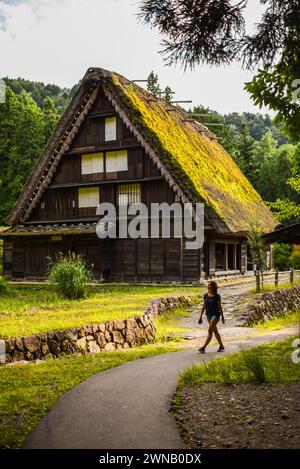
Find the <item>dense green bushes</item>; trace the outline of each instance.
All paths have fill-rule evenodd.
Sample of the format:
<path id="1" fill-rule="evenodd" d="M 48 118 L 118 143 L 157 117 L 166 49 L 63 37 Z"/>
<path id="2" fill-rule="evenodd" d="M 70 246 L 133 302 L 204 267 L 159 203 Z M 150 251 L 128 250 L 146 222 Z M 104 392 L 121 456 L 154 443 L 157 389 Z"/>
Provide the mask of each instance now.
<path id="1" fill-rule="evenodd" d="M 292 246 L 287 244 L 281 244 L 277 243 L 273 245 L 273 263 L 274 267 L 280 271 L 284 270 L 288 270 L 291 268 L 296 269 L 300 269 L 300 246 L 296 245 Z"/>

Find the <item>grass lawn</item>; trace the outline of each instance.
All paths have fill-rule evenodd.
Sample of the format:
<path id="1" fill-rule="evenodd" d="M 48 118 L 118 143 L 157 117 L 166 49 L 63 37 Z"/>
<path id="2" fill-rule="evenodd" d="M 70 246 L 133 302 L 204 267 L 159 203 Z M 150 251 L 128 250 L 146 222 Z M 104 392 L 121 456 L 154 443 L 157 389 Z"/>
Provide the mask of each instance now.
<path id="1" fill-rule="evenodd" d="M 18 448 L 22 447 L 27 436 L 47 411 L 53 406 L 60 396 L 84 380 L 97 373 L 133 360 L 170 352 L 178 351 L 184 342 L 179 336 L 179 332 L 184 330 L 178 326 L 176 319 L 184 314 L 181 310 L 177 310 L 169 313 L 162 318 L 156 318 L 157 336 L 158 342 L 131 349 L 122 350 L 78 357 L 67 357 L 55 360 L 50 360 L 36 364 L 32 363 L 25 365 L 4 366 L 0 368 L 0 448 Z M 166 338 L 171 334 L 172 340 Z"/>
<path id="2" fill-rule="evenodd" d="M 268 321 L 266 321 L 263 323 L 257 323 L 252 326 L 262 331 L 264 331 L 279 330 L 290 326 L 295 325 L 298 323 L 300 326 L 300 310 L 296 311 L 288 311 L 284 316 L 278 317 Z"/>
<path id="3" fill-rule="evenodd" d="M 210 362 L 194 366 L 186 370 L 179 378 L 178 385 L 179 390 L 185 386 L 190 386 L 203 383 L 218 383 L 227 384 L 232 383 L 263 382 L 275 384 L 289 384 L 300 380 L 300 364 L 293 363 L 291 355 L 296 349 L 291 345 L 296 337 L 280 342 L 276 342 L 256 347 L 236 353 L 227 357 L 217 359 Z"/>
<path id="4" fill-rule="evenodd" d="M 277 287 L 275 287 L 273 279 L 272 283 L 266 283 L 268 282 L 267 277 L 263 286 L 260 293 L 267 292 L 269 292 L 280 289 L 286 289 L 290 288 L 295 285 L 300 285 L 300 278 L 296 278 L 292 285 L 289 281 L 279 282 L 279 283 Z M 249 291 L 250 294 L 256 294 L 256 287 L 252 287 Z"/>
<path id="5" fill-rule="evenodd" d="M 57 294 L 53 286 L 45 284 L 39 285 L 26 285 L 10 284 L 9 292 L 0 296 L 0 339 L 15 338 L 36 333 L 40 333 L 77 327 L 104 322 L 109 320 L 124 319 L 143 313 L 150 300 L 157 297 L 175 296 L 187 294 L 194 295 L 203 292 L 203 287 L 176 285 L 149 285 L 145 286 L 139 285 L 100 285 L 90 286 L 90 297 L 80 300 L 66 300 Z"/>

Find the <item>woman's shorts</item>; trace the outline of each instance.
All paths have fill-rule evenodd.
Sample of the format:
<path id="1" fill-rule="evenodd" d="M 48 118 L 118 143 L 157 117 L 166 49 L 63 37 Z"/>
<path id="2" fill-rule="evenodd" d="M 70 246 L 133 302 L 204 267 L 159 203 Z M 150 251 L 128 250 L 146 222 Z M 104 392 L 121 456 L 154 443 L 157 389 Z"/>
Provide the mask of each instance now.
<path id="1" fill-rule="evenodd" d="M 219 321 L 220 320 L 220 316 L 219 315 L 215 315 L 211 316 L 207 315 L 206 316 L 209 323 L 211 320 Z"/>

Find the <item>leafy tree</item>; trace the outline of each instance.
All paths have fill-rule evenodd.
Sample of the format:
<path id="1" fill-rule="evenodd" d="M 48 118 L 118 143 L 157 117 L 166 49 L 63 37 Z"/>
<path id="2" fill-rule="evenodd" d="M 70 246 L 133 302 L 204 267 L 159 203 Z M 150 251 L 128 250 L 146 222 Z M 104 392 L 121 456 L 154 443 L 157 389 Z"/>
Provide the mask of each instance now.
<path id="1" fill-rule="evenodd" d="M 297 220 L 300 216 L 300 206 L 294 202 L 290 201 L 290 200 L 286 198 L 284 199 L 278 199 L 274 202 L 267 202 L 267 206 L 269 207 L 276 217 L 280 223 L 285 224 L 291 223 Z"/>
<path id="2" fill-rule="evenodd" d="M 45 100 L 49 97 L 53 100 L 55 106 L 60 114 L 64 112 L 70 100 L 77 90 L 79 85 L 74 85 L 71 89 L 65 88 L 61 88 L 57 85 L 49 84 L 45 85 L 44 83 L 40 82 L 34 82 L 29 80 L 21 79 L 23 78 L 13 79 L 5 76 L 4 80 L 6 84 L 16 95 L 20 95 L 24 91 L 30 95 L 41 109 L 44 105 Z"/>
<path id="3" fill-rule="evenodd" d="M 158 97 L 160 97 L 161 93 L 161 89 L 159 84 L 158 75 L 151 71 L 151 72 L 148 77 L 147 82 L 147 90 L 155 96 Z"/>
<path id="4" fill-rule="evenodd" d="M 248 1 L 242 0 L 234 4 L 229 0 L 160 0 L 141 0 L 140 5 L 140 17 L 146 22 L 157 28 L 164 38 L 162 42 L 165 59 L 169 65 L 179 63 L 186 67 L 194 68 L 198 64 L 223 65 L 238 60 L 249 70 L 258 64 L 262 67 L 257 76 L 245 86 L 257 104 L 268 106 L 277 112 L 276 121 L 284 125 L 286 130 L 293 139 L 298 139 L 300 128 L 299 80 L 300 74 L 300 15 L 299 0 L 260 0 L 266 7 L 260 20 L 256 25 L 256 30 L 252 35 L 246 34 L 244 11 Z M 295 87 L 298 89 L 295 100 Z"/>
<path id="5" fill-rule="evenodd" d="M 274 184 L 270 184 L 270 181 L 273 179 L 272 174 L 272 166 L 275 152 L 276 152 L 277 143 L 273 136 L 271 131 L 268 131 L 259 142 L 256 143 L 253 158 L 253 167 L 255 167 L 255 174 L 253 180 L 255 186 L 258 191 L 262 196 L 264 198 L 268 200 L 275 200 L 273 193 L 274 189 Z"/>
<path id="6" fill-rule="evenodd" d="M 292 251 L 290 258 L 290 262 L 293 269 L 300 269 L 300 245 L 294 245 Z"/>
<path id="7" fill-rule="evenodd" d="M 250 232 L 248 236 L 248 240 L 253 263 L 256 267 L 257 270 L 262 271 L 266 268 L 266 253 L 265 244 L 262 237 L 263 232 L 260 227 L 253 225 L 250 230 Z"/>
<path id="8" fill-rule="evenodd" d="M 255 163 L 254 157 L 255 147 L 255 142 L 249 133 L 249 129 L 246 122 L 243 122 L 241 126 L 241 131 L 238 142 L 237 147 L 239 154 L 239 160 L 241 169 L 251 182 L 254 182 L 256 178 L 256 174 L 257 170 Z"/>
<path id="9" fill-rule="evenodd" d="M 51 98 L 47 97 L 44 102 L 42 110 L 43 114 L 44 126 L 43 133 L 44 131 L 44 138 L 47 142 L 49 140 L 58 121 L 59 117 L 58 111 L 55 107 L 54 102 Z"/>
<path id="10" fill-rule="evenodd" d="M 246 83 L 245 88 L 249 93 L 255 104 L 260 107 L 265 106 L 277 112 L 275 119 L 275 123 L 281 124 L 285 132 L 295 141 L 299 140 L 300 126 L 300 97 L 299 93 L 300 87 L 300 58 L 298 56 L 297 61 L 292 67 L 289 63 L 283 62 L 272 67 L 268 66 L 258 72 L 251 82 Z"/>
<path id="11" fill-rule="evenodd" d="M 201 123 L 208 124 L 213 124 L 207 126 L 218 138 L 220 142 L 232 157 L 236 160 L 237 156 L 237 148 L 234 142 L 231 128 L 224 122 L 224 117 L 217 112 L 205 106 L 199 105 L 188 111 L 195 120 Z"/>
<path id="12" fill-rule="evenodd" d="M 148 77 L 147 82 L 147 90 L 155 96 L 159 98 L 162 98 L 168 101 L 172 101 L 171 100 L 173 93 L 172 89 L 168 86 L 163 90 L 161 88 L 159 82 L 158 75 L 151 71 L 151 72 Z"/>
<path id="13" fill-rule="evenodd" d="M 26 180 L 42 150 L 49 136 L 44 133 L 49 122 L 44 121 L 44 115 L 42 111 L 29 94 L 23 91 L 20 95 L 16 96 L 10 88 L 7 88 L 6 102 L 0 106 L 0 223 L 4 225 L 6 217 L 18 197 Z"/>
<path id="14" fill-rule="evenodd" d="M 170 101 L 171 101 L 173 94 L 173 93 L 172 89 L 168 86 L 167 86 L 164 91 L 163 93 L 164 97 L 165 100 Z"/>
<path id="15" fill-rule="evenodd" d="M 289 270 L 291 261 L 290 260 L 291 253 L 292 249 L 290 245 L 289 244 L 285 244 L 275 243 L 273 246 L 273 263 L 274 267 L 280 271 L 287 270 Z"/>

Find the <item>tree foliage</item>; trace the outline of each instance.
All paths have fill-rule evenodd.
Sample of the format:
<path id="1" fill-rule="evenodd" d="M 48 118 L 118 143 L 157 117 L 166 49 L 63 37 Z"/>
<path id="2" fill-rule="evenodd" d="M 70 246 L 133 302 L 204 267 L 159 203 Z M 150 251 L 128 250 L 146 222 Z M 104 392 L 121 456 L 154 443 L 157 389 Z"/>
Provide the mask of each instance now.
<path id="1" fill-rule="evenodd" d="M 17 96 L 9 87 L 6 91 L 6 102 L 0 105 L 0 224 L 5 224 L 5 219 L 19 195 L 26 180 L 42 150 L 49 138 L 58 119 L 58 114 L 51 99 L 47 98 L 42 110 L 29 94 L 24 91 Z"/>
<path id="2" fill-rule="evenodd" d="M 260 227 L 253 225 L 248 236 L 248 241 L 250 246 L 250 250 L 253 263 L 257 270 L 261 271 L 265 270 L 266 266 L 266 253 L 265 244 L 262 237 L 263 232 Z"/>
<path id="3" fill-rule="evenodd" d="M 292 248 L 289 244 L 285 244 L 275 243 L 273 246 L 273 262 L 274 268 L 280 270 L 278 271 L 289 270 L 291 264 L 291 260 L 290 258 L 292 250 Z"/>
<path id="4" fill-rule="evenodd" d="M 168 101 L 172 101 L 171 100 L 173 93 L 172 89 L 168 86 L 163 90 L 160 85 L 159 82 L 158 75 L 151 71 L 151 72 L 148 77 L 147 82 L 147 90 L 155 96 L 155 97 L 162 98 Z"/>
<path id="5" fill-rule="evenodd" d="M 259 65 L 260 71 L 246 87 L 256 104 L 268 106 L 277 112 L 276 121 L 284 125 L 286 131 L 293 139 L 298 140 L 300 125 L 300 22 L 299 0 L 260 0 L 265 9 L 252 35 L 247 34 L 244 19 L 245 10 L 248 0 L 233 2 L 229 0 L 141 0 L 139 17 L 158 29 L 162 36 L 163 54 L 168 65 L 179 63 L 185 68 L 194 68 L 197 64 L 222 65 L 239 60 L 245 68 L 250 69 Z"/>
<path id="6" fill-rule="evenodd" d="M 41 82 L 36 82 L 20 78 L 16 79 L 5 77 L 4 81 L 9 88 L 17 95 L 21 95 L 24 91 L 29 94 L 39 107 L 42 108 L 46 99 L 51 98 L 55 106 L 60 114 L 65 110 L 70 100 L 77 90 L 79 85 L 77 84 L 70 88 L 60 88 L 59 86 L 51 84 L 45 84 Z"/>

